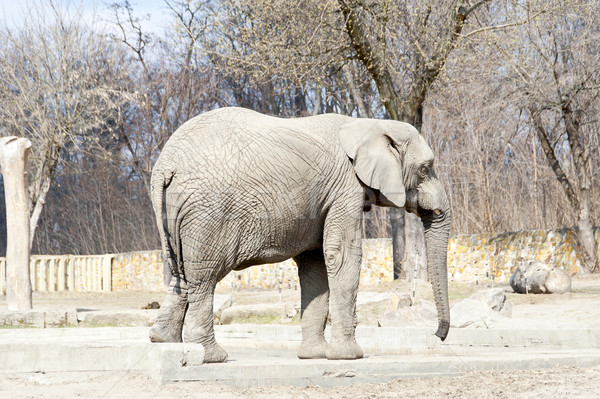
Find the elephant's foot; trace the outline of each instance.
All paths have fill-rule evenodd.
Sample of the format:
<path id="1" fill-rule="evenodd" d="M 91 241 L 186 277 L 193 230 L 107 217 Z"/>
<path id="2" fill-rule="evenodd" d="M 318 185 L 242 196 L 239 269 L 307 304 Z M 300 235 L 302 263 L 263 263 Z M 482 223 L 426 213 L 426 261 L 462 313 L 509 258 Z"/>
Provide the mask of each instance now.
<path id="1" fill-rule="evenodd" d="M 204 363 L 219 363 L 226 362 L 228 358 L 228 354 L 216 341 L 213 334 L 207 334 L 205 328 L 197 328 L 193 331 L 191 327 L 189 332 L 186 326 L 186 331 L 185 342 L 201 344 L 204 348 L 205 353 L 204 358 Z"/>
<path id="2" fill-rule="evenodd" d="M 204 363 L 219 363 L 226 362 L 228 358 L 227 352 L 221 348 L 218 344 L 215 343 L 211 345 L 204 345 L 205 352 L 204 359 Z"/>
<path id="3" fill-rule="evenodd" d="M 328 346 L 326 353 L 326 358 L 330 360 L 349 360 L 362 358 L 364 354 L 362 348 L 358 345 L 354 339 L 345 339 L 341 340 L 333 340 Z"/>
<path id="4" fill-rule="evenodd" d="M 175 343 L 182 342 L 182 333 L 181 328 L 179 328 L 172 326 L 169 327 L 158 323 L 155 323 L 150 330 L 149 335 L 150 341 L 156 343 L 164 343 L 166 342 L 171 343 Z"/>
<path id="5" fill-rule="evenodd" d="M 303 359 L 314 359 L 325 358 L 328 345 L 326 341 L 323 339 L 321 340 L 312 340 L 302 341 L 301 345 L 297 353 L 298 358 Z"/>

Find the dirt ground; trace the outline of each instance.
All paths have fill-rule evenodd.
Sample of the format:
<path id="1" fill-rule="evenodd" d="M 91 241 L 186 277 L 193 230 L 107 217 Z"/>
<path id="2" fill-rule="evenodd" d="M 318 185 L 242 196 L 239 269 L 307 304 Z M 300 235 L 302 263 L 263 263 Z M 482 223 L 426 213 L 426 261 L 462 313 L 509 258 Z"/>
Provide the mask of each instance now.
<path id="1" fill-rule="evenodd" d="M 325 388 L 313 386 L 303 388 L 291 387 L 274 387 L 239 390 L 229 387 L 197 382 L 184 382 L 172 383 L 161 386 L 148 376 L 136 373 L 129 373 L 125 375 L 115 373 L 107 375 L 87 377 L 78 376 L 66 382 L 41 383 L 19 377 L 0 379 L 0 397 L 13 399 L 30 398 L 132 398 L 140 399 L 161 398 L 203 398 L 210 399 L 257 398 L 275 399 L 298 398 L 314 399 L 319 398 L 346 399 L 367 398 L 419 398 L 505 398 L 516 399 L 561 398 L 600 398 L 600 367 L 585 369 L 564 367 L 540 370 L 522 371 L 505 370 L 467 373 L 456 377 L 446 377 L 403 379 L 383 384 L 363 384 L 347 387 Z"/>
<path id="2" fill-rule="evenodd" d="M 316 386 L 303 388 L 285 387 L 254 388 L 240 391 L 230 387 L 194 382 L 173 383 L 162 386 L 148 376 L 137 373 L 105 373 L 101 375 L 80 374 L 57 378 L 43 375 L 13 376 L 0 376 L 0 398 L 137 398 L 178 398 L 187 397 L 210 398 L 390 398 L 557 398 L 600 398 L 600 367 L 585 369 L 563 367 L 550 369 L 522 371 L 506 370 L 478 372 L 470 372 L 460 376 L 408 379 L 382 384 L 361 384 L 350 387 L 322 388 Z M 513 304 L 513 318 L 539 320 L 555 323 L 558 328 L 600 328 L 600 274 L 574 278 L 572 292 L 560 295 L 522 295 L 509 293 L 507 297 Z M 165 293 L 131 292 L 117 292 L 108 294 L 76 293 L 34 293 L 34 309 L 53 309 L 76 308 L 81 310 L 138 309 L 153 301 L 162 302 Z M 248 304 L 281 300 L 285 302 L 299 302 L 299 291 L 285 290 L 281 293 L 274 291 L 219 292 L 233 294 L 237 304 Z M 485 287 L 480 285 L 450 283 L 450 302 L 454 303 Z M 405 282 L 385 283 L 373 291 L 411 292 L 412 285 Z M 417 297 L 431 300 L 431 286 L 421 282 L 417 287 Z M 0 297 L 0 308 L 4 306 L 5 298 Z"/>

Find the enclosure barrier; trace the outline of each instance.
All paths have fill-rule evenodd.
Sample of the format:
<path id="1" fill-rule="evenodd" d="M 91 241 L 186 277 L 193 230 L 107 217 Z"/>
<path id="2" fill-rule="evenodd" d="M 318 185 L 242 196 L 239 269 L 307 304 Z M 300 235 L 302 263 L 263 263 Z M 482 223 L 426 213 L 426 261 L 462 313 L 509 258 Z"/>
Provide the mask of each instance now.
<path id="1" fill-rule="evenodd" d="M 29 265 L 32 290 L 43 292 L 77 291 L 98 292 L 111 292 L 112 260 L 114 255 L 108 254 L 106 255 L 31 255 Z M 0 291 L 3 295 L 6 290 L 6 258 L 0 258 Z"/>
<path id="2" fill-rule="evenodd" d="M 450 281 L 482 283 L 507 282 L 515 268 L 522 263 L 530 261 L 540 261 L 564 269 L 572 275 L 584 272 L 583 264 L 577 252 L 575 232 L 566 229 L 543 231 L 525 231 L 508 233 L 454 236 L 450 238 L 448 249 L 448 277 Z M 30 259 L 31 280 L 33 291 L 89 291 L 104 292 L 129 290 L 136 291 L 165 291 L 163 268 L 160 251 L 152 250 L 106 255 L 33 255 Z M 219 284 L 217 288 L 231 290 L 250 288 L 275 289 L 299 287 L 297 269 L 292 259 L 281 263 L 256 266 L 237 272 L 229 273 Z M 375 286 L 393 280 L 392 239 L 363 239 L 362 248 L 363 256 L 360 278 L 360 286 Z M 0 293 L 4 295 L 6 288 L 6 258 L 0 258 Z M 600 228 L 595 228 L 595 237 L 600 249 Z"/>

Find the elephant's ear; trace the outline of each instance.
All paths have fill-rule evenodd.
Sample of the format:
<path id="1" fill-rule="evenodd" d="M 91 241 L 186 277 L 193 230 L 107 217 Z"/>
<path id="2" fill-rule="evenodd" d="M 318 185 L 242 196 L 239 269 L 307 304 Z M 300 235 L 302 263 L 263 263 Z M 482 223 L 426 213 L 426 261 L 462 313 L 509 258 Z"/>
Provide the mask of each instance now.
<path id="1" fill-rule="evenodd" d="M 345 152 L 353 161 L 354 170 L 360 180 L 368 186 L 379 191 L 398 208 L 405 205 L 406 196 L 403 181 L 403 160 L 405 151 L 410 135 L 403 127 L 404 123 L 392 121 L 381 121 L 370 119 L 359 119 L 343 126 L 340 130 L 340 141 Z"/>

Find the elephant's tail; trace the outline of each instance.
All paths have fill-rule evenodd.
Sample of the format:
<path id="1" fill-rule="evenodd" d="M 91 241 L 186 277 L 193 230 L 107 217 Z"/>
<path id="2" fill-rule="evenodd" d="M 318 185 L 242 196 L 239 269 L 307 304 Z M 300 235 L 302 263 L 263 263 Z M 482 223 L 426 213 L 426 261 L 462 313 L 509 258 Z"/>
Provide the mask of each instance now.
<path id="1" fill-rule="evenodd" d="M 172 173 L 165 174 L 155 169 L 152 174 L 151 181 L 152 202 L 154 210 L 161 243 L 162 257 L 163 261 L 169 268 L 173 276 L 179 276 L 179 263 L 180 255 L 179 251 L 174 251 L 174 249 L 179 247 L 178 242 L 173 242 L 173 238 L 169 230 L 169 223 L 166 206 L 166 189 L 170 184 L 173 177 Z"/>

